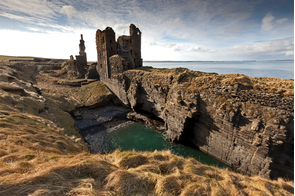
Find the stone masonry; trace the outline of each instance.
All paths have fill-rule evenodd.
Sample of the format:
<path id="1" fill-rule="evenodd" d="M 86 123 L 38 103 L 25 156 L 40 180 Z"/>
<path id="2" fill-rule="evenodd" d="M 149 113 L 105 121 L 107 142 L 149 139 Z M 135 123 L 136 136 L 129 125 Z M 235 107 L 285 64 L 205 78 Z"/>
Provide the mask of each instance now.
<path id="1" fill-rule="evenodd" d="M 86 66 L 87 64 L 87 58 L 86 54 L 85 49 L 86 48 L 84 44 L 85 41 L 83 40 L 83 36 L 81 33 L 81 38 L 79 46 L 79 55 L 76 55 L 76 59 L 78 63 L 82 66 Z"/>
<path id="2" fill-rule="evenodd" d="M 141 31 L 132 23 L 129 28 L 130 32 L 130 36 L 125 35 L 118 37 L 117 42 L 115 39 L 115 33 L 111 27 L 107 27 L 106 29 L 102 31 L 98 29 L 96 33 L 97 59 L 98 58 L 97 64 L 96 68 L 101 80 L 108 79 L 113 75 L 121 73 L 129 69 L 133 69 L 137 67 L 142 67 L 141 48 Z"/>

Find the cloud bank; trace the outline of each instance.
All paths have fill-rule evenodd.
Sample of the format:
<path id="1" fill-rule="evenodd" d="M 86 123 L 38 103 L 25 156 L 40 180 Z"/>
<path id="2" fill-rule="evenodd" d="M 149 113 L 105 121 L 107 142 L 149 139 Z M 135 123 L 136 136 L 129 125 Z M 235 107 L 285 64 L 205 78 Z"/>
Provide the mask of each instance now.
<path id="1" fill-rule="evenodd" d="M 291 7 L 278 2 L 267 2 L 260 0 L 251 0 L 247 1 L 239 0 L 186 0 L 182 1 L 172 0 L 167 2 L 159 1 L 124 0 L 29 0 L 25 1 L 19 0 L 1 0 L 0 5 L 0 20 L 11 19 L 0 27 L 0 31 L 5 29 L 38 33 L 47 38 L 46 34 L 53 33 L 57 36 L 66 33 L 70 35 L 86 32 L 93 32 L 85 42 L 93 46 L 96 29 L 103 29 L 108 26 L 113 27 L 117 36 L 129 34 L 128 24 L 133 23 L 142 30 L 142 44 L 144 55 L 149 60 L 164 58 L 180 58 L 180 60 L 196 60 L 203 58 L 218 60 L 221 56 L 225 58 L 241 58 L 252 55 L 256 58 L 259 54 L 264 55 L 272 54 L 273 58 L 292 58 L 293 53 L 294 18 L 294 11 L 278 11 L 271 3 L 280 6 Z M 88 56 L 92 61 L 96 59 L 95 48 L 94 51 L 88 51 Z M 257 43 L 256 40 L 270 40 Z"/>

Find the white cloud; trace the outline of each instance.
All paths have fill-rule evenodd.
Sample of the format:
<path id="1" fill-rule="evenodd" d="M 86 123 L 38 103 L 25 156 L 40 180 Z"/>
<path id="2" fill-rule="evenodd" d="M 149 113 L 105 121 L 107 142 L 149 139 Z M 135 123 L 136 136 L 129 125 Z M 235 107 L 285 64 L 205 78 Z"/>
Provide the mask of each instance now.
<path id="1" fill-rule="evenodd" d="M 179 25 L 183 23 L 183 22 L 180 18 L 176 18 L 172 23 L 172 27 L 174 25 Z"/>
<path id="2" fill-rule="evenodd" d="M 172 50 L 175 51 L 181 51 L 181 49 L 179 45 L 176 45 L 172 47 Z"/>
<path id="3" fill-rule="evenodd" d="M 142 32 L 142 47 L 144 47 L 142 54 L 153 59 L 153 55 L 159 58 L 176 58 L 177 54 L 182 59 L 191 55 L 191 59 L 199 56 L 205 56 L 222 55 L 227 54 L 235 56 L 236 54 L 243 55 L 263 53 L 268 53 L 272 45 L 267 46 L 266 42 L 250 44 L 264 36 L 263 39 L 272 40 L 277 38 L 293 36 L 294 32 L 293 20 L 282 15 L 278 20 L 270 13 L 266 14 L 262 20 L 255 18 L 253 13 L 256 3 L 261 5 L 259 0 L 238 1 L 234 0 L 222 0 L 218 1 L 214 0 L 186 0 L 186 2 L 174 0 L 165 2 L 161 1 L 153 1 L 131 0 L 129 1 L 105 0 L 27 0 L 0 0 L 0 15 L 5 17 L 24 22 L 20 28 L 26 28 L 31 31 L 42 32 L 50 34 L 52 30 L 54 35 L 56 31 L 67 33 L 78 33 L 82 27 L 91 29 L 90 37 L 87 41 L 84 35 L 86 43 L 87 53 L 90 58 L 88 43 L 93 45 L 91 52 L 95 54 L 95 33 L 96 29 L 103 29 L 108 26 L 113 28 L 117 36 L 129 34 L 129 24 L 134 23 Z M 283 52 L 287 55 L 291 54 L 292 49 L 284 49 Z M 236 47 L 228 47 L 234 44 L 236 44 Z M 63 20 L 67 17 L 72 20 Z M 60 25 L 65 22 L 69 22 L 64 25 Z M 265 33 L 265 31 L 271 31 L 271 33 Z M 68 53 L 65 49 L 63 53 Z M 16 28 L 20 27 L 17 23 Z"/>
<path id="4" fill-rule="evenodd" d="M 181 46 L 179 44 L 171 43 L 157 43 L 153 41 L 150 41 L 146 43 L 148 44 L 146 45 L 151 46 L 157 46 L 171 49 L 173 51 L 181 51 Z"/>
<path id="5" fill-rule="evenodd" d="M 191 52 L 207 53 L 213 53 L 213 51 L 209 49 L 197 46 L 193 46 L 195 47 L 192 47 L 186 50 L 186 51 Z"/>
<path id="6" fill-rule="evenodd" d="M 28 0 L 24 1 L 20 0 L 1 0 L 0 3 L 1 11 L 1 15 L 5 15 L 4 16 L 9 18 L 16 19 L 16 15 L 20 18 L 26 18 L 26 17 L 30 18 L 34 17 L 35 22 L 36 21 L 51 21 L 57 17 L 56 11 L 54 10 L 58 9 L 58 6 L 46 0 Z"/>
<path id="7" fill-rule="evenodd" d="M 64 7 L 63 5 L 60 11 L 60 13 L 64 14 L 69 18 L 70 18 L 76 15 L 76 10 L 73 6 L 69 5 L 65 5 Z"/>
<path id="8" fill-rule="evenodd" d="M 161 44 L 164 46 L 169 48 L 173 48 L 177 46 L 176 44 L 172 43 L 164 43 L 166 44 Z"/>
<path id="9" fill-rule="evenodd" d="M 191 52 L 202 53 L 210 53 L 218 55 L 238 55 L 242 56 L 253 55 L 260 55 L 262 54 L 267 55 L 276 54 L 274 55 L 283 54 L 289 56 L 294 54 L 294 38 L 292 37 L 293 38 L 288 38 L 269 41 L 261 42 L 257 42 L 253 44 L 237 45 L 227 48 L 217 50 L 213 50 L 206 48 L 204 48 L 197 46 L 192 47 L 185 51 Z"/>
<path id="10" fill-rule="evenodd" d="M 267 31 L 271 30 L 274 26 L 273 20 L 275 19 L 269 12 L 262 20 L 262 22 L 261 29 Z"/>
<path id="11" fill-rule="evenodd" d="M 157 43 L 153 41 L 149 41 L 148 43 L 147 41 L 147 45 L 151 46 L 158 45 Z"/>
<path id="12" fill-rule="evenodd" d="M 285 55 L 288 56 L 293 56 L 294 54 L 294 50 L 290 50 L 292 51 L 287 51 Z"/>
<path id="13" fill-rule="evenodd" d="M 42 28 L 46 27 L 47 28 L 54 28 L 61 31 L 71 31 L 74 29 L 66 25 L 58 25 L 56 21 L 57 21 L 59 17 L 61 12 L 69 16 L 75 12 L 73 6 L 63 6 L 56 2 L 55 3 L 44 0 L 29 0 L 25 1 L 19 0 L 0 0 L 0 16 L 23 22 L 29 24 L 24 28 L 28 28 L 30 30 L 34 30 L 29 25 L 31 24 L 36 26 L 40 26 Z M 43 31 L 46 32 L 45 28 Z M 35 28 L 37 27 L 32 27 Z"/>
<path id="14" fill-rule="evenodd" d="M 227 48 L 225 49 L 220 51 L 220 53 L 229 54 L 251 55 L 260 54 L 282 54 L 289 55 L 292 53 L 289 51 L 294 51 L 294 38 L 292 37 L 293 38 L 288 38 L 275 40 L 263 42 L 258 42 L 254 44 L 241 45 L 237 45 L 233 47 Z"/>
<path id="15" fill-rule="evenodd" d="M 95 41 L 94 37 L 95 31 L 94 29 L 77 29 L 71 32 L 66 32 L 52 31 L 48 33 L 32 32 L 26 32 L 15 30 L 0 30 L 0 41 L 1 45 L 6 47 L 0 47 L 0 54 L 4 55 L 27 56 L 32 56 L 54 58 L 62 58 L 69 59 L 70 55 L 79 55 L 79 46 L 80 34 L 82 34 L 85 41 L 85 43 L 88 61 L 95 61 L 97 58 L 96 50 Z"/>
<path id="16" fill-rule="evenodd" d="M 276 20 L 276 23 L 281 24 L 286 22 L 287 21 L 289 20 L 287 18 L 284 18 Z"/>

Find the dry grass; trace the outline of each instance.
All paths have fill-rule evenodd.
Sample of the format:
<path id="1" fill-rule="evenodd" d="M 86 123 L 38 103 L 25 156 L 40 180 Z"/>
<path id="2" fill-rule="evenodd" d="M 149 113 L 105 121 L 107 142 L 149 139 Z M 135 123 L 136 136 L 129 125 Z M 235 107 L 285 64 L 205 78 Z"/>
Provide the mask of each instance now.
<path id="1" fill-rule="evenodd" d="M 126 151 L 122 152 L 117 150 L 112 153 L 103 155 L 87 153 L 87 146 L 78 139 L 64 136 L 61 129 L 50 121 L 37 116 L 21 113 L 10 107 L 2 106 L 0 112 L 0 169 L 0 195 L 168 195 L 265 195 L 293 195 L 293 182 L 287 182 L 282 179 L 276 180 L 269 180 L 258 177 L 249 177 L 226 170 L 202 164 L 192 158 L 184 158 L 173 154 L 169 151 L 144 152 Z"/>
<path id="2" fill-rule="evenodd" d="M 0 55 L 0 62 L 4 62 L 5 63 L 9 62 L 9 60 L 16 60 L 21 61 L 19 60 L 24 60 L 29 61 L 27 60 L 33 61 L 35 57 L 36 58 L 42 59 L 49 59 L 43 57 L 39 57 L 23 56 L 14 56 Z M 63 59 L 52 59 L 53 60 L 65 60 Z M 50 60 L 52 58 L 49 58 Z"/>
<path id="3" fill-rule="evenodd" d="M 194 71 L 184 68 L 160 69 L 149 67 L 141 67 L 136 69 L 148 72 L 149 74 L 166 75 L 172 76 L 175 78 L 177 78 L 178 84 L 182 84 L 183 89 L 190 93 L 193 93 L 202 91 L 206 91 L 206 87 L 211 86 L 229 85 L 232 86 L 238 84 L 244 89 L 249 90 L 253 93 L 271 93 L 280 94 L 286 97 L 294 97 L 294 80 L 292 79 L 269 78 L 265 77 L 254 77 L 246 76 L 242 74 L 227 74 L 219 75 L 215 73 L 206 73 L 202 72 Z"/>
<path id="4" fill-rule="evenodd" d="M 10 56 L 0 55 L 0 62 L 9 62 L 9 60 L 34 60 L 34 57 L 30 57 L 22 56 L 24 57 Z"/>
<path id="5" fill-rule="evenodd" d="M 24 103 L 21 96 L 0 91 L 1 96 L 0 103 L 0 195 L 18 196 L 27 195 L 121 195 L 180 195 L 184 196 L 193 195 L 294 195 L 294 187 L 293 182 L 282 179 L 274 180 L 269 180 L 258 177 L 249 177 L 226 170 L 202 164 L 192 158 L 184 158 L 173 154 L 169 151 L 141 152 L 117 150 L 111 153 L 102 155 L 89 153 L 87 145 L 78 137 L 73 134 L 65 134 L 74 130 L 73 124 L 57 104 L 71 103 L 64 96 L 71 93 L 84 93 L 100 87 L 99 83 L 93 83 L 83 89 L 76 90 L 61 86 L 47 87 L 43 80 L 44 94 L 48 96 L 47 104 L 56 112 L 47 113 L 45 112 L 39 113 L 34 110 L 26 109 L 26 105 L 18 103 Z M 61 119 L 65 122 L 53 123 L 56 118 Z M 81 99 L 86 100 L 88 96 L 84 95 Z M 26 75 L 27 79 L 32 76 Z"/>

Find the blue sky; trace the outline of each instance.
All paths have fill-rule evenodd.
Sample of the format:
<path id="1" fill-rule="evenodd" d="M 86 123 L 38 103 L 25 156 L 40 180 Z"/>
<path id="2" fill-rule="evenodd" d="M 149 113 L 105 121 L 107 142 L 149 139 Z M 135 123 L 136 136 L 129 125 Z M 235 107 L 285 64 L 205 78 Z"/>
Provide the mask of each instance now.
<path id="1" fill-rule="evenodd" d="M 129 24 L 134 23 L 142 32 L 142 60 L 263 60 L 294 59 L 294 0 L 288 0 L 172 0 L 168 1 L 158 0 L 151 1 L 135 0 L 0 0 L 0 55 L 33 56 L 56 58 L 67 58 L 71 55 L 77 55 L 79 51 L 79 44 L 80 34 L 83 34 L 89 61 L 96 61 L 95 33 L 97 29 L 103 30 L 108 26 L 114 29 L 117 36 L 129 34 Z"/>

